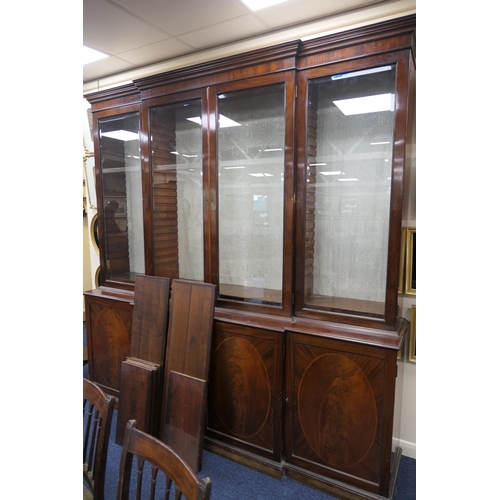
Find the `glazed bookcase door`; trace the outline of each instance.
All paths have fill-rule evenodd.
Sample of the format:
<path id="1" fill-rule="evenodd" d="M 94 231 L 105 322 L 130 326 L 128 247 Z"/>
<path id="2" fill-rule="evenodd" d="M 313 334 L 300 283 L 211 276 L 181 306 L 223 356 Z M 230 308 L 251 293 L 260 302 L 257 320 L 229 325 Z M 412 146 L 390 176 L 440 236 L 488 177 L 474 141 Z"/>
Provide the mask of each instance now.
<path id="1" fill-rule="evenodd" d="M 217 194 L 217 213 L 213 220 L 217 230 L 217 243 L 218 253 L 214 256 L 214 267 L 217 271 L 219 302 L 225 306 L 278 314 L 290 313 L 291 291 L 291 233 L 288 229 L 292 223 L 293 197 L 293 135 L 292 131 L 294 104 L 294 73 L 287 73 L 257 78 L 229 85 L 218 86 L 214 92 L 217 111 L 217 131 L 216 136 L 217 172 L 213 189 Z"/>
<path id="2" fill-rule="evenodd" d="M 133 285 L 137 273 L 145 273 L 143 218 L 141 156 L 139 132 L 139 110 L 136 105 L 133 111 L 121 114 L 115 110 L 96 114 L 95 127 L 98 139 L 97 168 L 96 180 L 99 196 L 99 214 L 98 223 L 101 251 L 101 267 L 104 271 L 104 284 L 121 285 Z"/>
<path id="3" fill-rule="evenodd" d="M 299 73 L 299 137 L 297 245 L 297 279 L 296 314 L 300 316 L 352 321 L 355 316 L 394 325 L 396 318 L 398 259 L 392 257 L 399 252 L 406 125 L 407 75 L 407 61 L 402 57 L 378 56 L 364 60 L 321 67 Z"/>
<path id="4" fill-rule="evenodd" d="M 204 196 L 207 173 L 207 166 L 204 157 L 206 121 L 205 102 L 198 92 L 177 95 L 170 98 L 155 100 L 149 104 L 148 114 L 149 148 L 145 156 L 149 157 L 151 200 L 151 260 L 152 274 L 158 276 L 203 281 L 206 274 L 204 248 L 205 221 L 204 212 Z"/>

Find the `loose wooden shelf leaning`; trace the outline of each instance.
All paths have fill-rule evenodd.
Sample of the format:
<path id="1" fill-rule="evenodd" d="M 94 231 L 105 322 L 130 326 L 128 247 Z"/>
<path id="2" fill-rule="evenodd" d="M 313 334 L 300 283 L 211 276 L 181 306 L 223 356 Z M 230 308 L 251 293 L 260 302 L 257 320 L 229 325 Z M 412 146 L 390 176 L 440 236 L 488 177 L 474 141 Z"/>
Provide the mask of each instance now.
<path id="1" fill-rule="evenodd" d="M 170 279 L 150 276 L 138 275 L 136 285 L 131 342 L 131 355 L 121 364 L 120 399 L 116 443 L 122 445 L 127 423 L 130 419 L 135 419 L 140 429 L 159 438 L 178 452 L 197 473 L 201 470 L 207 394 L 207 384 L 214 313 L 215 285 L 181 280 L 173 280 L 170 293 Z"/>

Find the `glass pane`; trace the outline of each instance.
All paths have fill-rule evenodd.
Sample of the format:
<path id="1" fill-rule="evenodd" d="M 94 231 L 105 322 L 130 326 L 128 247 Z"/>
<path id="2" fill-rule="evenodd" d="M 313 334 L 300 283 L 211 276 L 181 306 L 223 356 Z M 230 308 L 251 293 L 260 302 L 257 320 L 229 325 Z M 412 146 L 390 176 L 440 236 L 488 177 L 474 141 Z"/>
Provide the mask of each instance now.
<path id="1" fill-rule="evenodd" d="M 154 241 L 153 252 L 155 275 L 167 277 L 204 281 L 203 234 L 203 210 L 201 104 L 200 99 L 153 108 L 150 113 L 151 157 L 153 188 L 153 233 Z"/>
<path id="2" fill-rule="evenodd" d="M 106 275 L 108 279 L 130 282 L 135 282 L 135 273 L 144 273 L 144 249 L 141 170 L 139 134 L 139 117 L 138 112 L 120 117 L 99 120 L 100 154 L 100 162 L 102 177 L 102 189 L 104 212 L 104 223 L 106 258 Z"/>
<path id="3" fill-rule="evenodd" d="M 388 237 L 390 209 L 395 95 L 395 66 L 387 66 L 367 71 L 348 73 L 310 81 L 308 93 L 306 219 L 305 306 L 326 310 L 351 311 L 383 316 L 385 307 Z"/>
<path id="4" fill-rule="evenodd" d="M 284 86 L 280 84 L 261 88 L 218 95 L 219 126 L 218 130 L 219 180 L 219 294 L 223 297 L 257 303 L 278 304 L 282 303 L 283 233 L 283 198 L 285 127 L 284 104 Z"/>

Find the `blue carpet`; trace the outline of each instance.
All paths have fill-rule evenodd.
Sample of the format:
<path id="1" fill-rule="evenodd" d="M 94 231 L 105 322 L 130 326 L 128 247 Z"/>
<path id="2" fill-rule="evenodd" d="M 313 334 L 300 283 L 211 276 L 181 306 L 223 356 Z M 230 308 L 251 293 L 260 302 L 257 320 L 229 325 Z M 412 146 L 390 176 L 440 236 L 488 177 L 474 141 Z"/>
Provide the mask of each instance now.
<path id="1" fill-rule="evenodd" d="M 280 480 L 269 476 L 211 452 L 204 450 L 200 477 L 209 477 L 212 482 L 212 489 L 211 500 L 269 500 L 279 499 L 336 500 L 332 496 L 314 489 L 309 488 L 288 478 Z M 108 452 L 107 476 L 105 491 L 105 500 L 115 500 L 116 496 L 121 449 L 122 448 L 114 443 L 116 430 L 117 411 L 114 411 L 114 415 Z M 403 456 L 401 460 L 394 500 L 416 500 L 416 460 L 408 457 Z M 83 369 L 83 376 L 88 379 L 88 364 Z M 86 333 L 84 324 L 84 348 L 86 345 Z"/>

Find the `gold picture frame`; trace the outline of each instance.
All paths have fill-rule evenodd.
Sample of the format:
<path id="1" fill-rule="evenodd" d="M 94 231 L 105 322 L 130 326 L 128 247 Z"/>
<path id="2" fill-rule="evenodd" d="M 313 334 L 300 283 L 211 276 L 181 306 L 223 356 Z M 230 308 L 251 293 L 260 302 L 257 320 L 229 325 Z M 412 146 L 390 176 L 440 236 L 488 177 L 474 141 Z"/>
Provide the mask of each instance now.
<path id="1" fill-rule="evenodd" d="M 96 270 L 94 279 L 95 283 L 95 287 L 98 288 L 100 287 L 102 283 L 101 269 L 100 265 Z"/>
<path id="2" fill-rule="evenodd" d="M 408 360 L 416 363 L 416 305 L 413 305 L 411 309 L 411 319 L 410 330 L 409 347 Z"/>
<path id="3" fill-rule="evenodd" d="M 405 293 L 409 295 L 416 295 L 416 228 L 407 228 L 406 233 L 406 252 L 405 279 Z"/>

